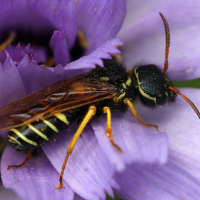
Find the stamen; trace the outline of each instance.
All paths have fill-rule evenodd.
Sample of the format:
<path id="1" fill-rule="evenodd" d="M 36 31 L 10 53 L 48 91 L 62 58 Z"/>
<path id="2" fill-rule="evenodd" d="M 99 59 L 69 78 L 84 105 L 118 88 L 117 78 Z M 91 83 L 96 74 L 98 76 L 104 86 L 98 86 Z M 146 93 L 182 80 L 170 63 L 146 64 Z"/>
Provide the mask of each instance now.
<path id="1" fill-rule="evenodd" d="M 118 54 L 110 54 L 111 56 L 115 58 L 118 63 L 122 63 L 122 56 Z"/>
<path id="2" fill-rule="evenodd" d="M 43 64 L 47 67 L 53 67 L 55 64 L 55 60 L 52 56 L 51 58 L 48 58 L 46 62 Z"/>
<path id="3" fill-rule="evenodd" d="M 180 92 L 179 90 L 173 87 L 169 87 L 169 89 L 173 91 L 177 94 L 184 98 L 190 105 L 196 113 L 199 118 L 200 118 L 200 113 L 196 107 L 186 96 L 181 93 Z"/>
<path id="4" fill-rule="evenodd" d="M 13 42 L 16 36 L 16 33 L 13 31 L 12 31 L 9 36 L 8 39 L 3 42 L 0 46 L 0 52 L 6 49 L 9 44 Z"/>
<path id="5" fill-rule="evenodd" d="M 77 35 L 80 41 L 80 45 L 84 48 L 88 48 L 89 46 L 89 45 L 83 32 L 79 30 L 77 31 Z"/>

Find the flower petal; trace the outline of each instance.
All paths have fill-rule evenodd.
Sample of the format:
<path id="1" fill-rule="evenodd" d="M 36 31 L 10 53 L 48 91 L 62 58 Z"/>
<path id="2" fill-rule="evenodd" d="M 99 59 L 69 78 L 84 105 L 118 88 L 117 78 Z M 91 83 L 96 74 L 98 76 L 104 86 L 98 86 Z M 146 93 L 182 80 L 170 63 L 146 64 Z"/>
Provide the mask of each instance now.
<path id="1" fill-rule="evenodd" d="M 102 1 L 96 0 L 78 0 L 76 4 L 77 14 L 77 19 L 78 29 L 84 32 L 84 33 L 89 44 L 89 47 L 87 53 L 91 52 L 107 41 L 116 36 L 122 25 L 126 16 L 126 1 L 124 0 L 100 0 Z"/>
<path id="2" fill-rule="evenodd" d="M 99 147 L 95 138 L 92 130 L 90 126 L 87 126 L 84 130 L 82 134 L 82 138 L 79 138 L 76 144 L 72 154 L 69 158 L 66 167 L 64 175 L 64 179 L 73 190 L 81 196 L 86 199 L 93 200 L 102 199 L 106 198 L 105 190 L 110 196 L 113 196 L 112 187 L 117 187 L 117 184 L 113 181 L 112 177 L 114 173 L 114 169 L 113 167 L 104 155 L 102 151 Z M 43 148 L 46 154 L 53 165 L 58 172 L 60 172 L 62 167 L 63 162 L 66 155 L 66 151 L 71 139 L 73 135 L 77 129 L 77 125 L 73 124 L 65 131 L 56 137 L 56 141 L 49 143 Z"/>
<path id="3" fill-rule="evenodd" d="M 27 94 L 29 94 L 34 92 L 58 81 L 63 79 L 65 76 L 64 70 L 62 66 L 57 66 L 54 68 L 49 68 L 45 66 L 41 65 L 38 65 L 35 60 L 31 60 L 30 62 L 28 56 L 24 56 L 24 57 L 20 63 L 19 62 L 18 69 L 20 74 L 22 78 L 25 87 L 26 93 Z"/>
<path id="4" fill-rule="evenodd" d="M 28 27 L 32 29 L 32 33 L 36 35 L 43 35 L 44 33 L 47 38 L 47 32 L 51 33 L 50 32 L 56 29 L 63 30 L 65 31 L 67 40 L 70 47 L 73 45 L 76 35 L 76 19 L 75 4 L 74 0 L 66 0 L 42 1 L 32 0 L 28 1 L 20 0 L 16 0 L 14 4 L 11 0 L 7 1 L 1 1 L 0 14 L 1 34 L 5 30 L 16 30 L 20 29 L 26 32 L 28 31 Z"/>
<path id="5" fill-rule="evenodd" d="M 1 166 L 1 174 L 4 187 L 13 189 L 22 199 L 36 200 L 42 200 L 46 199 L 53 200 L 61 200 L 66 198 L 73 200 L 74 193 L 68 186 L 65 182 L 65 188 L 61 191 L 56 188 L 57 180 L 59 179 L 59 175 L 52 166 L 49 161 L 41 150 L 38 156 L 32 157 L 26 166 L 16 169 L 14 168 L 7 171 L 7 166 L 10 164 L 16 164 L 20 163 L 24 160 L 25 156 L 21 153 L 17 152 L 11 147 L 7 147 L 4 152 L 2 157 Z"/>
<path id="6" fill-rule="evenodd" d="M 115 168 L 119 171 L 123 170 L 125 168 L 125 164 L 131 164 L 132 162 L 147 163 L 157 163 L 162 164 L 167 161 L 168 153 L 168 139 L 166 134 L 159 132 L 152 128 L 148 128 L 141 125 L 137 123 L 134 117 L 128 112 L 126 115 L 116 114 L 112 115 L 112 130 L 113 138 L 116 144 L 122 149 L 122 153 L 119 153 L 111 144 L 108 137 L 105 135 L 106 129 L 106 116 L 101 116 L 101 118 L 92 121 L 91 123 L 100 146 L 101 146 L 102 150 L 108 158 L 110 162 L 114 164 Z"/>
<path id="7" fill-rule="evenodd" d="M 65 32 L 63 31 L 54 31 L 53 35 L 50 42 L 50 45 L 54 52 L 54 57 L 56 65 L 60 64 L 64 66 L 69 63 L 70 59 L 68 48 L 67 42 L 65 36 Z"/>
<path id="8" fill-rule="evenodd" d="M 165 166 L 147 165 L 144 166 L 137 164 L 129 166 L 127 168 L 124 172 L 116 174 L 115 177 L 117 181 L 121 187 L 121 190 L 116 190 L 116 193 L 123 199 L 148 200 L 153 200 L 157 199 L 162 200 L 177 200 L 182 199 L 199 200 L 200 196 L 200 192 L 199 188 L 200 186 L 200 182 L 195 179 L 182 169 L 171 161 L 169 161 Z"/>
<path id="9" fill-rule="evenodd" d="M 68 44 L 70 48 L 73 44 L 75 40 L 76 34 L 76 17 L 75 4 L 74 0 L 63 0 L 43 1 L 41 2 L 36 0 L 32 0 L 28 2 L 32 8 L 33 12 L 37 12 L 43 17 L 49 20 L 56 28 L 60 30 L 64 30 L 66 34 L 67 44 Z M 42 25 L 45 26 L 45 24 Z"/>
<path id="10" fill-rule="evenodd" d="M 45 51 L 44 49 L 40 48 L 32 47 L 30 50 L 30 44 L 28 44 L 25 48 L 20 45 L 20 43 L 16 46 L 15 50 L 11 45 L 8 45 L 7 49 L 3 51 L 0 52 L 0 60 L 3 64 L 4 63 L 7 57 L 7 52 L 12 59 L 15 65 L 18 65 L 19 63 L 23 58 L 26 54 L 29 58 L 29 60 L 30 60 L 34 59 L 37 63 L 44 62 L 46 60 Z M 36 54 L 33 49 L 33 48 L 38 52 Z M 41 54 L 41 58 L 40 56 Z"/>
<path id="11" fill-rule="evenodd" d="M 0 64 L 0 92 L 1 90 L 0 97 L 0 107 L 2 107 L 24 96 L 25 96 L 25 91 L 22 79 L 21 78 L 16 66 L 15 66 L 13 61 L 9 55 L 10 54 L 7 54 L 7 58 L 3 66 Z"/>
<path id="12" fill-rule="evenodd" d="M 159 127 L 160 130 L 167 132 L 169 138 L 170 154 L 173 161 L 182 168 L 193 176 L 199 180 L 200 172 L 200 150 L 199 146 L 200 142 L 200 136 L 199 132 L 200 128 L 200 121 L 191 107 L 187 103 L 187 102 L 178 95 L 176 102 L 164 107 L 159 107 L 153 111 L 149 109 L 139 106 L 138 111 L 141 117 L 146 121 L 150 123 L 156 123 Z M 180 92 L 187 96 L 195 104 L 198 109 L 200 109 L 200 89 L 180 89 Z"/>
<path id="13" fill-rule="evenodd" d="M 200 48 L 199 50 L 200 38 L 197 32 L 200 32 L 199 19 L 199 14 L 195 9 L 200 6 L 199 1 L 193 0 L 182 4 L 182 0 L 172 1 L 174 0 L 164 1 L 154 0 L 153 2 L 139 1 L 138 2 L 129 0 L 127 5 L 128 11 L 127 17 L 123 26 L 117 37 L 126 43 L 122 48 L 122 52 L 123 60 L 127 67 L 132 67 L 133 63 L 149 62 L 156 63 L 163 68 L 165 49 L 165 35 L 162 21 L 158 13 L 162 11 L 168 22 L 171 32 L 171 42 L 169 56 L 169 64 L 168 75 L 174 80 L 188 80 L 200 77 L 200 65 L 199 67 L 200 59 Z M 181 4 L 181 9 L 176 9 L 180 6 Z"/>
<path id="14" fill-rule="evenodd" d="M 0 64 L 0 92 L 1 90 L 0 97 L 0 107 L 2 107 L 16 100 L 25 96 L 25 89 L 20 75 L 13 61 L 7 52 L 7 58 L 5 62 L 2 67 L 1 61 Z M 4 139 L 7 135 L 7 131 L 2 131 L 4 132 L 0 132 L 0 136 L 4 137 Z"/>
<path id="15" fill-rule="evenodd" d="M 80 196 L 79 195 L 75 193 L 74 198 L 74 200 L 86 200 Z"/>
<path id="16" fill-rule="evenodd" d="M 14 200 L 12 199 L 17 200 L 21 200 L 21 198 L 20 198 L 15 194 L 17 193 L 15 193 L 11 190 L 7 189 L 6 190 L 0 182 L 0 189 L 1 199 L 10 200 Z"/>
<path id="17" fill-rule="evenodd" d="M 95 66 L 96 64 L 102 67 L 103 67 L 103 63 L 102 58 L 107 59 L 111 59 L 111 57 L 109 54 L 113 53 L 114 54 L 120 54 L 120 52 L 116 47 L 121 45 L 124 43 L 117 39 L 113 39 L 109 41 L 108 41 L 104 44 L 100 46 L 100 47 L 96 49 L 90 54 L 86 56 L 84 56 L 77 60 L 73 62 L 72 62 L 64 67 L 67 72 L 67 76 L 70 72 L 72 74 L 70 74 L 72 77 L 73 70 L 77 70 L 73 72 L 76 73 L 80 73 L 84 70 L 86 69 L 90 69 L 95 68 Z M 69 73 L 68 71 L 69 69 L 70 71 Z"/>

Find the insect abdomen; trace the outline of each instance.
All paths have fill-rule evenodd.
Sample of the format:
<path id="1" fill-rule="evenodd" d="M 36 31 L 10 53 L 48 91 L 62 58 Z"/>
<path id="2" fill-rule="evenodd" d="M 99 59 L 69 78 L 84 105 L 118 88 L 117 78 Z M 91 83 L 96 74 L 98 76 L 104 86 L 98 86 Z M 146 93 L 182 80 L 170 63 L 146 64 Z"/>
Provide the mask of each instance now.
<path id="1" fill-rule="evenodd" d="M 17 151 L 27 152 L 30 150 L 38 148 L 53 138 L 57 134 L 68 126 L 77 116 L 78 109 L 74 109 L 63 113 L 58 113 L 49 118 L 43 120 L 39 120 L 34 122 L 30 124 L 27 124 L 17 128 L 14 128 L 9 131 L 8 140 Z"/>

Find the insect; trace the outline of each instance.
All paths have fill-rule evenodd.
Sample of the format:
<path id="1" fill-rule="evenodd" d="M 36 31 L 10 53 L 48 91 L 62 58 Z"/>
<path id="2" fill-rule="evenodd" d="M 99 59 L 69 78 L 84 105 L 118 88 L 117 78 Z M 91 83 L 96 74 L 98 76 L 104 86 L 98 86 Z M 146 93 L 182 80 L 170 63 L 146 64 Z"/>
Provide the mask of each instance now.
<path id="1" fill-rule="evenodd" d="M 107 124 L 106 133 L 111 143 L 120 153 L 122 150 L 113 140 L 111 128 L 111 111 L 118 110 L 124 112 L 129 108 L 133 116 L 142 124 L 146 126 L 158 128 L 156 125 L 146 123 L 138 116 L 133 103 L 138 95 L 142 103 L 147 106 L 152 108 L 159 105 L 163 105 L 168 102 L 174 102 L 178 94 L 184 98 L 191 106 L 200 119 L 200 113 L 192 102 L 175 88 L 166 74 L 168 67 L 168 58 L 170 42 L 170 33 L 168 24 L 164 16 L 160 13 L 165 28 L 166 42 L 166 46 L 164 68 L 163 73 L 156 65 L 151 64 L 135 66 L 132 70 L 125 69 L 123 65 L 110 60 L 104 60 L 104 68 L 98 67 L 86 73 L 60 81 L 10 104 L 0 109 L 0 131 L 6 130 L 10 129 L 8 136 L 8 141 L 13 145 L 16 150 L 27 153 L 26 159 L 20 165 L 9 165 L 8 169 L 15 167 L 20 167 L 26 164 L 31 157 L 32 151 L 40 147 L 53 138 L 62 130 L 71 124 L 78 116 L 79 126 L 70 143 L 67 149 L 67 154 L 64 161 L 60 175 L 59 184 L 58 188 L 63 188 L 63 177 L 66 164 L 69 157 L 72 153 L 75 144 L 85 127 L 91 119 L 100 116 L 104 112 L 107 116 Z"/>

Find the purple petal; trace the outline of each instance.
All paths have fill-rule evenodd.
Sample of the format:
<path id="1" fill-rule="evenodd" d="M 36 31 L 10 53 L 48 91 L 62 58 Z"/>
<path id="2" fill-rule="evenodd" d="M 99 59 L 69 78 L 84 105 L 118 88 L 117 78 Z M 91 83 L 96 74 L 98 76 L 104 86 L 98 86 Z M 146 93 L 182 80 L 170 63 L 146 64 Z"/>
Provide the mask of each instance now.
<path id="1" fill-rule="evenodd" d="M 122 25 L 126 16 L 126 1 L 124 0 L 106 0 L 102 1 L 96 0 L 80 0 L 76 2 L 77 14 L 77 19 L 78 29 L 84 32 L 84 33 L 89 44 L 89 48 L 87 52 L 90 53 L 108 40 L 115 37 Z"/>
<path id="2" fill-rule="evenodd" d="M 1 30 L 9 30 L 14 29 L 18 30 L 19 28 L 25 32 L 28 32 L 28 27 L 32 28 L 32 33 L 39 35 L 43 34 L 46 32 L 50 32 L 56 29 L 65 30 L 67 40 L 70 47 L 73 45 L 76 35 L 76 19 L 75 4 L 74 0 L 48 1 L 37 1 L 33 0 L 27 1 L 16 0 L 13 5 L 13 1 L 2 1 L 0 9 L 0 18 Z"/>
<path id="3" fill-rule="evenodd" d="M 57 66 L 54 68 L 49 68 L 45 66 L 41 65 L 40 66 L 33 60 L 29 61 L 29 60 L 28 56 L 24 56 L 24 57 L 20 63 L 19 62 L 18 69 L 21 76 L 25 87 L 26 93 L 27 94 L 33 93 L 34 92 L 56 82 L 65 78 L 65 75 L 64 70 L 62 66 Z"/>
<path id="4" fill-rule="evenodd" d="M 86 199 L 94 200 L 99 199 L 105 199 L 106 197 L 105 191 L 111 196 L 113 196 L 112 187 L 117 187 L 118 185 L 113 181 L 112 177 L 114 173 L 114 168 L 105 156 L 97 143 L 97 141 L 90 126 L 87 126 L 84 130 L 82 134 L 82 138 L 79 138 L 76 144 L 72 154 L 69 158 L 66 167 L 64 175 L 64 179 L 73 190 L 81 196 Z M 66 155 L 66 151 L 72 137 L 76 131 L 78 126 L 76 125 L 71 125 L 68 129 L 56 137 L 56 141 L 49 143 L 43 148 L 46 154 L 53 165 L 58 172 L 60 172 L 64 159 Z"/>
<path id="5" fill-rule="evenodd" d="M 164 130 L 167 132 L 169 139 L 170 154 L 173 161 L 182 168 L 189 173 L 195 177 L 199 179 L 200 171 L 199 159 L 200 157 L 200 150 L 199 146 L 200 142 L 200 136 L 199 131 L 200 127 L 200 123 L 199 119 L 191 107 L 187 103 L 187 102 L 178 95 L 176 102 L 164 107 L 159 107 L 153 111 L 140 107 L 138 109 L 142 118 L 146 121 L 151 123 L 155 123 L 159 126 L 160 130 Z M 200 90 L 196 89 L 181 89 L 180 91 L 189 98 L 190 98 L 193 103 L 200 109 L 200 101 L 199 103 L 200 95 Z"/>
<path id="6" fill-rule="evenodd" d="M 70 59 L 68 48 L 67 42 L 65 36 L 66 35 L 64 31 L 55 31 L 53 34 L 52 39 L 51 37 L 50 45 L 54 52 L 54 57 L 56 65 L 60 64 L 64 66 L 69 63 Z"/>
<path id="7" fill-rule="evenodd" d="M 34 59 L 37 63 L 45 62 L 46 60 L 46 56 L 44 52 L 45 52 L 45 50 L 41 48 L 33 47 L 30 48 L 30 44 L 26 46 L 24 51 L 23 53 L 22 51 L 23 55 L 28 55 L 28 56 L 30 60 Z M 35 49 L 37 52 L 36 54 L 34 51 Z"/>
<path id="8" fill-rule="evenodd" d="M 86 200 L 84 199 L 77 194 L 75 192 L 74 199 L 75 200 Z"/>
<path id="9" fill-rule="evenodd" d="M 181 0 L 175 1 L 171 0 L 167 1 L 160 1 L 156 0 L 152 3 L 144 1 L 128 1 L 127 9 L 128 7 L 127 17 L 123 26 L 117 37 L 121 39 L 125 44 L 122 48 L 122 52 L 123 60 L 127 67 L 132 67 L 133 63 L 149 62 L 158 64 L 163 68 L 165 49 L 165 36 L 163 24 L 158 12 L 162 12 L 168 22 L 171 32 L 171 42 L 169 56 L 169 67 L 168 72 L 171 78 L 175 80 L 187 80 L 196 78 L 200 76 L 200 69 L 199 65 L 200 61 L 200 49 L 199 51 L 200 38 L 197 33 L 200 32 L 199 19 L 199 13 L 195 10 L 200 5 L 199 1 L 193 0 L 183 4 Z"/>
<path id="10" fill-rule="evenodd" d="M 100 118 L 91 122 L 96 136 L 100 146 L 101 146 L 102 150 L 108 158 L 110 162 L 114 164 L 115 168 L 119 171 L 123 170 L 125 168 L 125 164 L 131 164 L 132 162 L 145 163 L 151 163 L 149 164 L 156 163 L 162 164 L 167 161 L 168 153 L 168 139 L 166 134 L 159 132 L 152 128 L 148 128 L 141 125 L 137 123 L 135 118 L 128 112 L 126 115 L 116 114 L 112 115 L 112 130 L 113 138 L 116 144 L 121 148 L 123 152 L 119 153 L 111 144 L 108 137 L 105 135 L 106 129 L 106 116 L 103 116 Z"/>
<path id="11" fill-rule="evenodd" d="M 2 107 L 24 96 L 25 96 L 25 92 L 23 83 L 19 73 L 16 66 L 14 65 L 13 60 L 9 57 L 11 56 L 7 55 L 7 58 L 3 66 L 0 64 L 0 92 L 1 90 L 0 97 L 0 107 Z"/>
<path id="12" fill-rule="evenodd" d="M 76 61 L 72 62 L 64 67 L 66 71 L 67 70 L 71 70 L 69 71 L 76 70 L 75 73 L 79 73 L 83 72 L 81 70 L 96 68 L 95 67 L 96 64 L 102 67 L 103 67 L 103 63 L 102 58 L 107 59 L 111 59 L 110 53 L 117 54 L 121 53 L 120 52 L 116 47 L 121 45 L 124 43 L 117 39 L 113 39 L 109 41 L 108 41 L 95 50 L 90 54 L 87 56 L 82 57 Z M 67 76 L 69 73 L 70 72 L 67 72 Z"/>
<path id="13" fill-rule="evenodd" d="M 65 0 L 57 1 L 59 0 L 49 1 L 41 1 L 43 2 L 33 0 L 29 2 L 29 3 L 32 8 L 33 11 L 38 13 L 43 17 L 47 19 L 54 25 L 56 29 L 63 30 L 65 31 L 66 35 L 67 42 L 70 48 L 73 44 L 76 36 L 76 17 L 75 4 L 74 0 Z"/>
<path id="14" fill-rule="evenodd" d="M 19 63 L 23 58 L 26 54 L 29 58 L 29 60 L 35 59 L 34 60 L 39 63 L 42 62 L 44 62 L 46 59 L 45 50 L 41 48 L 36 47 L 31 47 L 31 50 L 30 48 L 30 44 L 25 47 L 18 44 L 15 49 L 10 45 L 8 45 L 7 49 L 3 51 L 0 52 L 0 60 L 3 64 L 4 63 L 7 57 L 7 52 L 12 59 L 15 65 L 18 65 Z M 36 53 L 34 52 L 35 49 L 38 52 Z M 32 49 L 34 48 L 34 50 Z"/>
<path id="15" fill-rule="evenodd" d="M 39 155 L 34 157 L 29 161 L 27 165 L 21 168 L 17 169 L 14 168 L 7 171 L 7 166 L 10 164 L 16 164 L 20 163 L 24 160 L 25 156 L 21 153 L 17 152 L 11 147 L 7 147 L 4 152 L 2 157 L 1 166 L 1 170 L 2 180 L 5 188 L 9 188 L 13 190 L 23 199 L 36 200 L 34 199 L 41 200 L 47 199 L 52 200 L 61 200 L 66 198 L 70 200 L 74 196 L 73 192 L 65 182 L 65 188 L 61 191 L 56 188 L 57 180 L 59 179 L 59 175 L 52 166 L 48 159 L 44 155 L 41 150 Z"/>
<path id="16" fill-rule="evenodd" d="M 6 189 L 4 188 L 2 184 L 0 184 L 0 189 L 1 199 L 8 200 L 20 200 L 22 199 L 18 197 L 12 190 Z"/>
<path id="17" fill-rule="evenodd" d="M 157 199 L 162 200 L 177 200 L 182 199 L 199 200 L 200 196 L 200 192 L 199 188 L 200 186 L 200 182 L 198 181 L 183 170 L 172 161 L 169 161 L 165 166 L 147 165 L 144 166 L 137 164 L 126 167 L 128 168 L 124 172 L 116 174 L 115 177 L 121 188 L 121 190 L 116 190 L 116 193 L 123 199 L 148 200 L 153 200 Z"/>

